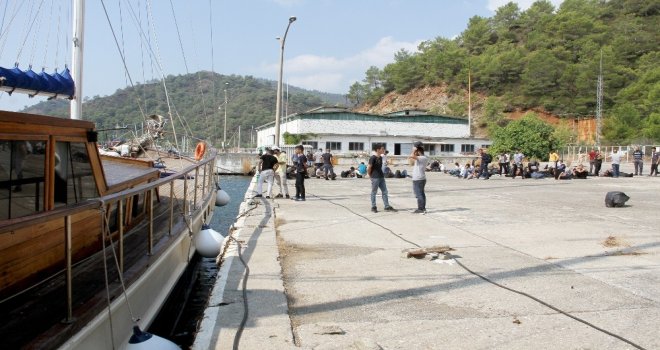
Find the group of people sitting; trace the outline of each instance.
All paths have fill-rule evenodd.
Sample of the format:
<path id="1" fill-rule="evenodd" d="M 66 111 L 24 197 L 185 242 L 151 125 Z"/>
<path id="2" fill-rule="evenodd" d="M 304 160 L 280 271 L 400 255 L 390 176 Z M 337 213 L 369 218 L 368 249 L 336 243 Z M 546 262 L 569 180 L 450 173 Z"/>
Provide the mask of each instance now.
<path id="1" fill-rule="evenodd" d="M 556 168 L 549 168 L 547 165 L 542 169 L 538 161 L 533 160 L 528 162 L 527 166 L 514 167 L 508 172 L 503 175 L 512 177 L 531 178 L 538 179 L 548 177 L 565 180 L 572 179 L 586 179 L 589 174 L 588 170 L 582 164 L 569 168 L 563 161 L 559 161 Z M 470 179 L 483 177 L 486 175 L 480 173 L 480 167 L 476 164 L 472 164 L 472 161 L 462 165 L 456 162 L 453 169 L 447 171 L 448 174 L 459 178 Z M 492 167 L 486 169 L 490 176 L 498 174 L 502 175 L 497 168 Z"/>
<path id="2" fill-rule="evenodd" d="M 362 161 L 357 168 L 352 166 L 347 170 L 341 172 L 340 174 L 342 178 L 362 178 L 366 176 L 367 172 L 367 166 Z M 383 173 L 386 178 L 404 178 L 409 177 L 406 170 L 400 170 L 392 171 L 388 165 L 383 168 Z"/>

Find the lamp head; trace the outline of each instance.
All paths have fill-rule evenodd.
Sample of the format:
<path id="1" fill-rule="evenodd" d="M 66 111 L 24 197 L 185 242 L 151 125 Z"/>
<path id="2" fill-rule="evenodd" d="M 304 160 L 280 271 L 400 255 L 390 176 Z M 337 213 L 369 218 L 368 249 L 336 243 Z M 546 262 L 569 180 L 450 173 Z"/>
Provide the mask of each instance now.
<path id="1" fill-rule="evenodd" d="M 294 16 L 291 16 L 289 19 L 289 23 L 292 23 L 298 19 Z"/>

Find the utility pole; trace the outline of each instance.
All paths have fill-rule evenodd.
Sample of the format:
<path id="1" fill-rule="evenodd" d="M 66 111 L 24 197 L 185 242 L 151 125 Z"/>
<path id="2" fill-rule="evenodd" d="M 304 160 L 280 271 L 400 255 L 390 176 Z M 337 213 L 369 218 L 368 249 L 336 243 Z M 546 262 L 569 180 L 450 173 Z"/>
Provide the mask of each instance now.
<path id="1" fill-rule="evenodd" d="M 224 97 L 225 97 L 224 104 L 224 120 L 223 141 L 222 148 L 224 151 L 226 146 L 227 126 L 227 103 L 228 105 L 227 88 L 229 84 L 229 83 L 225 82 Z"/>
<path id="2" fill-rule="evenodd" d="M 597 124 L 596 131 L 596 145 L 600 146 L 601 142 L 600 138 L 601 134 L 602 120 L 602 111 L 603 89 L 603 79 L 602 72 L 603 66 L 602 68 L 603 61 L 602 48 L 601 50 L 600 61 L 600 65 L 598 78 L 597 89 L 597 101 L 596 120 Z"/>
<path id="3" fill-rule="evenodd" d="M 469 68 L 468 71 L 468 136 L 471 137 L 471 72 Z"/>

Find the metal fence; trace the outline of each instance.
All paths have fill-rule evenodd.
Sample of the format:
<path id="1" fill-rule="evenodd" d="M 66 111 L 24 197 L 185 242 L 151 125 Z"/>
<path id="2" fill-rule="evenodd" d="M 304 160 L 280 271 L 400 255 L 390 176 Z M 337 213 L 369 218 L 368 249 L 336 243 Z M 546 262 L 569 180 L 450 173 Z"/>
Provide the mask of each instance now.
<path id="1" fill-rule="evenodd" d="M 560 156 L 566 162 L 589 164 L 589 159 L 588 152 L 593 148 L 606 155 L 613 153 L 616 150 L 625 154 L 621 161 L 630 162 L 633 158 L 632 154 L 638 146 L 644 155 L 644 159 L 650 161 L 653 154 L 653 147 L 660 152 L 660 145 L 627 145 L 605 146 L 581 146 L 573 145 L 571 146 L 567 146 L 562 149 Z"/>

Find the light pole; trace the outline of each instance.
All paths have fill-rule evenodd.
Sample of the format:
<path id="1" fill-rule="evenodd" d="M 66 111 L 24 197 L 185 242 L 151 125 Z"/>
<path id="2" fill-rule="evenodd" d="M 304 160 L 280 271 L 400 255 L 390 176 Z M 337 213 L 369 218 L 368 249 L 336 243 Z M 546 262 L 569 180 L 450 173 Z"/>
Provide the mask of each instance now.
<path id="1" fill-rule="evenodd" d="M 275 138 L 274 142 L 278 147 L 280 144 L 280 114 L 281 110 L 282 90 L 283 65 L 284 51 L 285 41 L 291 24 L 298 19 L 294 16 L 290 16 L 288 24 L 284 35 L 282 39 L 277 38 L 280 42 L 281 46 L 280 57 L 280 63 L 279 76 L 277 88 L 276 114 L 275 117 Z"/>
<path id="2" fill-rule="evenodd" d="M 229 84 L 228 82 L 225 83 L 224 96 L 225 97 L 224 104 L 224 120 L 223 137 L 223 141 L 222 148 L 224 151 L 226 146 L 227 126 L 227 106 L 228 102 L 227 93 L 227 88 Z"/>

